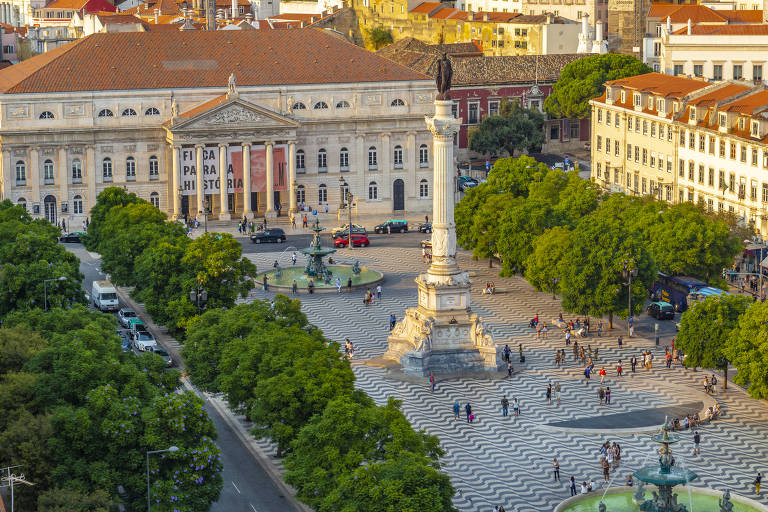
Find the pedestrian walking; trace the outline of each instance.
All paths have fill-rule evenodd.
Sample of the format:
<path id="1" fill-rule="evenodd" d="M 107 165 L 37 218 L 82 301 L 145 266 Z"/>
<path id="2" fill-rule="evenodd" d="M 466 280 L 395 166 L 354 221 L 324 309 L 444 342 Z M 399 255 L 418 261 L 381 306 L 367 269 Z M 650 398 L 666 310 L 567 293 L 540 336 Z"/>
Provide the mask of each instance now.
<path id="1" fill-rule="evenodd" d="M 306 228 L 307 227 L 308 227 L 307 215 L 305 214 L 304 213 L 302 220 L 302 227 Z"/>
<path id="2" fill-rule="evenodd" d="M 623 345 L 623 338 L 620 334 L 617 338 L 617 341 L 618 347 L 622 347 Z"/>
<path id="3" fill-rule="evenodd" d="M 507 395 L 504 395 L 501 401 L 502 411 L 502 416 L 504 417 L 508 416 L 509 402 L 509 401 L 506 396 Z"/>
<path id="4" fill-rule="evenodd" d="M 313 279 L 310 279 L 308 283 L 308 292 L 309 294 L 313 294 L 314 292 L 314 287 L 315 287 Z"/>
<path id="5" fill-rule="evenodd" d="M 294 230 L 296 229 L 296 221 L 295 214 L 291 214 L 290 219 L 291 225 Z"/>
<path id="6" fill-rule="evenodd" d="M 561 392 L 561 386 L 559 382 L 556 382 L 554 389 L 555 393 L 555 398 L 558 405 L 560 404 Z"/>
<path id="7" fill-rule="evenodd" d="M 566 345 L 570 345 L 571 336 L 571 332 L 570 329 L 567 329 L 565 333 L 565 341 Z"/>
<path id="8" fill-rule="evenodd" d="M 703 381 L 703 385 L 705 393 L 709 393 L 710 391 L 710 385 L 709 380 L 707 376 L 705 376 Z"/>
<path id="9" fill-rule="evenodd" d="M 268 291 L 268 286 L 267 279 L 268 279 L 266 274 L 264 274 L 263 277 L 263 289 L 264 291 Z"/>
<path id="10" fill-rule="evenodd" d="M 632 373 L 635 373 L 636 369 L 637 361 L 636 357 L 633 355 L 630 360 L 631 368 Z"/>
<path id="11" fill-rule="evenodd" d="M 590 367 L 586 367 L 584 371 L 585 380 L 585 384 L 588 385 L 590 381 Z"/>
<path id="12" fill-rule="evenodd" d="M 465 410 L 467 421 L 468 422 L 470 422 L 470 415 L 472 415 L 472 409 L 470 404 L 468 402 L 465 406 Z"/>
<path id="13" fill-rule="evenodd" d="M 760 487 L 762 477 L 760 472 L 758 472 L 753 483 L 755 487 L 755 492 L 759 497 Z"/>
<path id="14" fill-rule="evenodd" d="M 511 360 L 511 350 L 508 344 L 507 343 L 502 351 L 502 357 L 505 362 L 510 362 Z"/>
<path id="15" fill-rule="evenodd" d="M 389 327 L 390 332 L 393 330 L 396 323 L 396 318 L 394 314 L 390 314 L 389 319 L 389 323 L 390 329 Z"/>
<path id="16" fill-rule="evenodd" d="M 460 411 L 460 405 L 458 401 L 455 401 L 454 406 L 453 404 L 454 420 L 459 419 Z"/>
<path id="17" fill-rule="evenodd" d="M 382 292 L 382 288 L 380 284 L 378 286 L 377 284 L 376 292 L 377 300 L 381 300 Z"/>
<path id="18" fill-rule="evenodd" d="M 546 393 L 546 401 L 548 405 L 551 405 L 552 397 L 552 386 L 550 382 L 547 386 Z"/>
<path id="19" fill-rule="evenodd" d="M 511 362 L 508 362 L 507 364 L 508 378 L 511 378 L 513 371 L 513 366 Z"/>
<path id="20" fill-rule="evenodd" d="M 622 362 L 623 361 L 619 360 L 617 366 L 617 377 L 621 377 L 623 375 L 623 371 Z"/>
<path id="21" fill-rule="evenodd" d="M 431 372 L 429 378 L 429 382 L 431 387 L 431 391 L 434 392 L 435 391 L 436 383 L 436 379 L 433 372 Z"/>
<path id="22" fill-rule="evenodd" d="M 610 480 L 610 465 L 606 457 L 602 457 L 601 459 L 601 463 L 602 467 L 604 480 L 605 482 L 609 482 Z"/>
<path id="23" fill-rule="evenodd" d="M 513 399 L 513 412 L 515 417 L 519 416 L 520 410 L 520 405 L 518 400 L 515 396 Z"/>
<path id="24" fill-rule="evenodd" d="M 611 403 L 611 390 L 609 386 L 608 388 L 607 386 L 605 395 L 606 401 L 606 405 L 610 405 Z"/>
<path id="25" fill-rule="evenodd" d="M 353 278 L 349 277 L 347 282 L 347 286 L 348 292 L 351 292 L 352 288 L 352 279 Z"/>
<path id="26" fill-rule="evenodd" d="M 292 254 L 291 258 L 292 260 L 292 265 L 296 265 L 297 257 L 297 255 L 295 251 Z"/>
<path id="27" fill-rule="evenodd" d="M 522 344 L 519 344 L 519 355 L 520 363 L 524 363 L 525 362 L 525 358 L 523 354 Z"/>
<path id="28" fill-rule="evenodd" d="M 292 287 L 292 293 L 293 295 L 297 295 L 297 281 L 295 280 L 293 280 Z"/>
<path id="29" fill-rule="evenodd" d="M 601 337 L 603 326 L 602 319 L 598 319 L 598 330 L 597 328 L 598 337 Z"/>
<path id="30" fill-rule="evenodd" d="M 342 289 L 342 284 L 339 277 L 337 275 L 336 280 L 336 284 L 338 293 L 341 293 Z"/>
<path id="31" fill-rule="evenodd" d="M 700 435 L 698 431 L 697 430 L 694 434 L 693 438 L 694 444 L 693 455 L 699 455 L 700 453 L 700 443 L 701 439 Z"/>
<path id="32" fill-rule="evenodd" d="M 716 386 L 717 384 L 717 380 L 714 374 L 712 374 L 710 380 L 710 388 L 713 394 L 717 394 L 717 390 Z"/>
<path id="33" fill-rule="evenodd" d="M 552 463 L 554 478 L 555 481 L 560 482 L 560 465 L 557 459 L 558 458 L 554 458 Z"/>
<path id="34" fill-rule="evenodd" d="M 605 391 L 603 387 L 601 386 L 598 391 L 598 395 L 601 407 L 604 403 L 605 397 Z"/>
<path id="35" fill-rule="evenodd" d="M 577 491 L 575 477 L 571 475 L 569 482 L 569 486 L 570 496 L 575 496 L 577 495 Z"/>
<path id="36" fill-rule="evenodd" d="M 599 372 L 600 377 L 600 381 L 601 385 L 603 384 L 607 373 L 604 367 L 601 367 L 601 368 Z"/>

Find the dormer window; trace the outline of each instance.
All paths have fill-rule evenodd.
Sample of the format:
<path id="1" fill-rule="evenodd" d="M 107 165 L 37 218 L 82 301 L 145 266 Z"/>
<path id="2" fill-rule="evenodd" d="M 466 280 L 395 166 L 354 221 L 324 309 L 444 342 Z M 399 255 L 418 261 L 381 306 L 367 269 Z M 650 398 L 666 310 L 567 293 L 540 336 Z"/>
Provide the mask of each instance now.
<path id="1" fill-rule="evenodd" d="M 633 105 L 636 107 L 638 107 L 642 105 L 641 100 L 641 95 L 638 93 L 634 93 L 633 98 Z"/>
<path id="2" fill-rule="evenodd" d="M 689 117 L 690 121 L 696 121 L 696 111 L 695 107 L 690 107 L 690 115 Z"/>
<path id="3" fill-rule="evenodd" d="M 745 118 L 741 117 L 740 119 L 739 117 L 738 124 L 739 130 L 744 130 L 746 127 L 746 122 Z"/>
<path id="4" fill-rule="evenodd" d="M 612 88 L 610 87 L 606 87 L 606 100 L 608 101 L 612 101 Z"/>
<path id="5" fill-rule="evenodd" d="M 663 113 L 665 109 L 664 99 L 658 98 L 656 101 L 656 109 L 659 113 Z"/>
<path id="6" fill-rule="evenodd" d="M 759 121 L 752 120 L 751 125 L 750 135 L 753 137 L 760 137 L 760 126 Z"/>
<path id="7" fill-rule="evenodd" d="M 726 127 L 727 125 L 727 115 L 724 113 L 720 113 L 719 116 L 719 126 L 722 127 Z"/>
<path id="8" fill-rule="evenodd" d="M 680 106 L 678 102 L 673 102 L 673 112 L 676 113 L 679 111 L 679 106 Z"/>
<path id="9" fill-rule="evenodd" d="M 648 109 L 651 110 L 652 110 L 654 105 L 654 101 L 653 97 L 649 96 L 648 99 Z"/>
<path id="10" fill-rule="evenodd" d="M 622 90 L 621 93 L 621 102 L 624 103 L 626 102 L 626 91 Z"/>

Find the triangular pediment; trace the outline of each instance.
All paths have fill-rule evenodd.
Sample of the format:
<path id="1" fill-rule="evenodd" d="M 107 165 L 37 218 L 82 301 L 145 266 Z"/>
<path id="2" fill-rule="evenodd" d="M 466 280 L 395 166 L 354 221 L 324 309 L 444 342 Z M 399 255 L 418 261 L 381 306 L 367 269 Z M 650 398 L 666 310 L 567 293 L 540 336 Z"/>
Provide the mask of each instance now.
<path id="1" fill-rule="evenodd" d="M 171 121 L 169 128 L 172 132 L 185 131 L 192 131 L 221 128 L 232 129 L 254 129 L 294 129 L 299 126 L 298 122 L 264 107 L 241 99 L 236 95 L 229 97 L 225 96 L 211 100 L 181 114 Z"/>

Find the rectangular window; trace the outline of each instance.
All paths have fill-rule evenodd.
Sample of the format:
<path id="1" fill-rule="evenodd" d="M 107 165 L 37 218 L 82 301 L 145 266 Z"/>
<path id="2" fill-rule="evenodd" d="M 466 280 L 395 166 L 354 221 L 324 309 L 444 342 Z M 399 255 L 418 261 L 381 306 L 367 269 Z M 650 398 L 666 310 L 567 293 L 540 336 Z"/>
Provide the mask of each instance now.
<path id="1" fill-rule="evenodd" d="M 758 81 L 762 81 L 762 76 L 763 66 L 761 65 L 753 65 L 753 81 L 758 82 Z"/>
<path id="2" fill-rule="evenodd" d="M 611 113 L 610 111 L 606 111 L 606 124 L 610 126 L 611 122 Z"/>
<path id="3" fill-rule="evenodd" d="M 651 122 L 650 132 L 650 136 L 653 137 L 657 136 L 656 135 L 656 124 L 655 122 Z"/>
<path id="4" fill-rule="evenodd" d="M 680 133 L 679 145 L 682 147 L 685 147 L 686 134 L 685 130 L 681 130 Z"/>
<path id="5" fill-rule="evenodd" d="M 708 170 L 708 184 L 710 187 L 714 187 L 714 168 L 710 167 Z"/>
<path id="6" fill-rule="evenodd" d="M 729 153 L 730 159 L 736 159 L 736 144 L 732 142 L 730 142 L 729 145 Z"/>
<path id="7" fill-rule="evenodd" d="M 627 156 L 627 160 L 631 161 L 632 157 L 632 148 L 631 144 L 627 144 L 627 153 L 626 151 Z"/>
<path id="8" fill-rule="evenodd" d="M 698 171 L 698 183 L 702 184 L 704 183 L 704 179 L 705 169 L 703 164 L 699 164 Z"/>
<path id="9" fill-rule="evenodd" d="M 659 131 L 658 129 L 659 135 L 659 139 L 663 140 L 664 138 L 664 125 L 660 124 L 659 125 Z"/>
<path id="10" fill-rule="evenodd" d="M 620 126 L 620 117 L 618 113 L 614 116 L 614 126 L 617 128 L 621 127 Z"/>
<path id="11" fill-rule="evenodd" d="M 674 64 L 673 69 L 673 73 L 675 76 L 682 75 L 684 71 L 683 69 L 683 65 L 681 64 Z"/>
<path id="12" fill-rule="evenodd" d="M 756 182 L 752 182 L 751 185 L 751 191 L 750 198 L 752 202 L 756 202 L 757 200 L 757 186 Z"/>
<path id="13" fill-rule="evenodd" d="M 721 170 L 719 172 L 719 182 L 718 186 L 719 190 L 724 190 L 726 187 L 725 176 L 725 172 Z"/>
<path id="14" fill-rule="evenodd" d="M 746 147 L 742 144 L 740 148 L 740 160 L 743 164 L 747 162 L 747 151 Z"/>
<path id="15" fill-rule="evenodd" d="M 491 116 L 498 115 L 499 113 L 499 106 L 500 102 L 497 100 L 491 100 L 493 101 L 489 101 L 488 108 L 488 114 Z"/>
<path id="16" fill-rule="evenodd" d="M 597 119 L 598 123 L 602 123 L 603 116 L 603 112 L 602 109 L 597 108 Z"/>
<path id="17" fill-rule="evenodd" d="M 693 68 L 694 70 L 694 76 L 699 77 L 703 76 L 703 65 L 701 64 L 694 64 Z"/>
<path id="18" fill-rule="evenodd" d="M 762 186 L 762 202 L 764 203 L 768 203 L 768 183 L 763 183 Z"/>
<path id="19" fill-rule="evenodd" d="M 768 151 L 763 150 L 763 168 L 768 169 Z"/>
<path id="20" fill-rule="evenodd" d="M 642 127 L 642 133 L 643 135 L 647 135 L 648 131 L 648 122 L 645 120 L 643 120 Z"/>
<path id="21" fill-rule="evenodd" d="M 694 149 L 695 151 L 696 146 L 695 141 L 696 143 L 696 138 L 695 133 L 691 132 L 689 132 L 689 149 L 693 151 Z"/>
<path id="22" fill-rule="evenodd" d="M 634 160 L 637 164 L 639 161 L 639 148 L 640 147 L 636 146 L 634 148 Z"/>
<path id="23" fill-rule="evenodd" d="M 650 157 L 650 167 L 654 168 L 655 166 L 656 160 L 656 156 L 655 152 L 651 152 Z"/>
<path id="24" fill-rule="evenodd" d="M 642 194 L 646 194 L 647 192 L 647 181 L 645 177 L 642 177 L 642 181 L 641 179 L 642 185 Z"/>
<path id="25" fill-rule="evenodd" d="M 729 190 L 731 193 L 735 193 L 736 189 L 735 174 L 731 173 L 729 176 L 729 180 L 728 187 L 729 185 Z"/>
<path id="26" fill-rule="evenodd" d="M 479 116 L 479 102 L 469 102 L 468 105 L 468 124 L 478 124 Z"/>
<path id="27" fill-rule="evenodd" d="M 550 140 L 559 140 L 560 138 L 559 124 L 550 124 Z M 606 153 L 610 153 L 610 139 L 606 139 Z"/>
<path id="28" fill-rule="evenodd" d="M 717 64 L 713 65 L 713 80 L 718 81 L 722 80 L 723 78 L 723 66 L 720 64 Z"/>
<path id="29" fill-rule="evenodd" d="M 572 122 L 569 127 L 570 133 L 570 138 L 573 139 L 579 139 L 580 137 L 580 126 L 579 122 Z M 618 120 L 618 115 L 617 118 Z"/>
<path id="30" fill-rule="evenodd" d="M 672 142 L 673 140 L 673 133 L 671 127 L 668 127 L 667 130 L 667 140 L 668 142 Z"/>
<path id="31" fill-rule="evenodd" d="M 620 155 L 620 145 L 619 141 L 614 141 L 614 156 L 619 157 Z"/>
<path id="32" fill-rule="evenodd" d="M 673 165 L 672 163 L 673 161 L 672 157 L 668 157 L 667 160 L 667 166 L 666 171 L 671 174 Z"/>
<path id="33" fill-rule="evenodd" d="M 719 144 L 719 157 L 721 158 L 725 158 L 725 148 L 726 146 L 724 141 L 722 139 Z"/>
<path id="34" fill-rule="evenodd" d="M 458 118 L 458 105 L 457 103 L 453 103 L 451 107 L 452 113 L 453 118 L 456 119 Z"/>
<path id="35" fill-rule="evenodd" d="M 679 177 L 684 178 L 685 176 L 685 164 L 684 160 L 680 159 L 679 162 Z"/>
<path id="36" fill-rule="evenodd" d="M 714 203 L 712 199 L 708 199 L 707 202 L 707 208 L 709 212 L 713 212 L 714 208 Z"/>
<path id="37" fill-rule="evenodd" d="M 709 148 L 708 146 L 709 152 L 709 154 L 714 155 L 715 153 L 715 141 L 714 137 L 710 136 L 708 138 Z"/>
<path id="38" fill-rule="evenodd" d="M 689 163 L 688 176 L 688 180 L 692 182 L 695 180 L 695 175 L 694 177 L 695 171 L 695 166 L 694 162 L 690 161 Z"/>
<path id="39" fill-rule="evenodd" d="M 596 147 L 597 151 L 602 151 L 602 136 L 598 135 L 597 134 L 596 141 Z"/>
<path id="40" fill-rule="evenodd" d="M 655 57 L 659 57 L 661 53 L 661 43 L 659 42 L 655 42 L 654 45 L 654 55 Z"/>
<path id="41" fill-rule="evenodd" d="M 610 154 L 611 146 L 611 140 L 610 138 L 606 138 L 606 146 L 605 148 L 606 154 Z"/>
<path id="42" fill-rule="evenodd" d="M 642 151 L 642 164 L 645 165 L 647 164 L 647 160 L 648 152 L 646 148 L 643 148 Z"/>
<path id="43" fill-rule="evenodd" d="M 627 121 L 627 128 L 630 132 L 633 128 L 633 118 L 632 116 L 628 116 Z"/>
<path id="44" fill-rule="evenodd" d="M 699 141 L 699 152 L 705 153 L 706 138 L 705 135 L 701 134 L 700 133 L 698 137 Z"/>
<path id="45" fill-rule="evenodd" d="M 743 66 L 741 65 L 733 65 L 733 79 L 738 80 L 742 78 L 743 78 Z"/>
<path id="46" fill-rule="evenodd" d="M 688 200 L 689 202 L 693 202 L 694 200 L 694 195 L 693 191 L 688 191 Z"/>
<path id="47" fill-rule="evenodd" d="M 602 168 L 601 163 L 598 162 L 597 165 L 597 177 L 600 178 L 602 173 Z"/>

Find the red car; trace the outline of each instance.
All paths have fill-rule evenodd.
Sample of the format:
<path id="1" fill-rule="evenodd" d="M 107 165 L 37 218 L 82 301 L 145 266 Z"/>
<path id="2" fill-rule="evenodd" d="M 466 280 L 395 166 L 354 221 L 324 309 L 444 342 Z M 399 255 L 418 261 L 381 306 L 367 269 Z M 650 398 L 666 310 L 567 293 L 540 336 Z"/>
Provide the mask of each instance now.
<path id="1" fill-rule="evenodd" d="M 353 233 L 352 236 L 352 243 L 354 247 L 367 247 L 370 242 L 366 235 L 357 235 Z M 349 241 L 347 237 L 343 238 L 338 238 L 334 239 L 334 243 L 335 247 L 339 247 L 343 248 L 348 246 Z"/>

